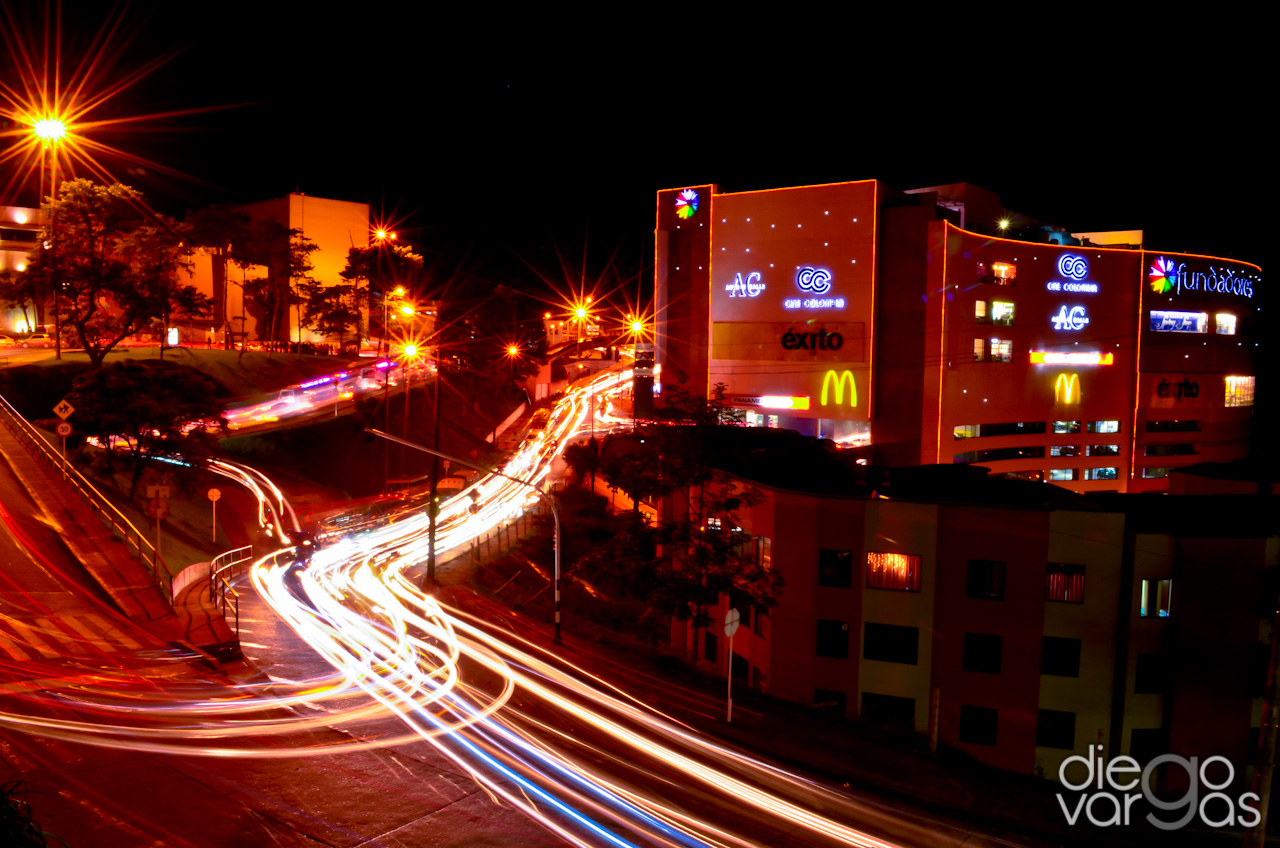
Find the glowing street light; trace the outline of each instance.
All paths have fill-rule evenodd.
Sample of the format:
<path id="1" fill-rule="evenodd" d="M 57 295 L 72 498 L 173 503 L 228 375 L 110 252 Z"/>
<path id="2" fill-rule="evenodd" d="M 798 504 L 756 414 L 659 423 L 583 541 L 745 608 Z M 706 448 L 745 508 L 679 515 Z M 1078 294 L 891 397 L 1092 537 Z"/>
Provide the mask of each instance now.
<path id="1" fill-rule="evenodd" d="M 998 225 L 999 228 L 1002 232 L 1007 231 L 1010 225 L 1010 221 L 1007 217 L 999 220 Z"/>
<path id="2" fill-rule="evenodd" d="M 38 118 L 31 123 L 34 135 L 46 145 L 63 140 L 67 135 L 67 127 L 65 122 L 55 117 Z"/>

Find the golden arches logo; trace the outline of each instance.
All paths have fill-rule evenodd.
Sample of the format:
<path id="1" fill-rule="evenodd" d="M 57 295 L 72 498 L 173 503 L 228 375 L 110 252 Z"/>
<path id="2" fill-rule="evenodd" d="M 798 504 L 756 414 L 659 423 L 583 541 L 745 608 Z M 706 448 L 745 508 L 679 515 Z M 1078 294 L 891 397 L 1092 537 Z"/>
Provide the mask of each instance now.
<path id="1" fill-rule="evenodd" d="M 1078 404 L 1081 399 L 1081 391 L 1077 373 L 1060 373 L 1056 379 L 1054 389 L 1055 403 Z"/>
<path id="2" fill-rule="evenodd" d="M 823 379 L 820 401 L 823 406 L 828 405 L 828 397 L 830 388 L 834 385 L 834 395 L 835 405 L 843 404 L 844 387 L 847 380 L 850 398 L 849 403 L 850 407 L 856 407 L 858 402 L 856 384 L 853 374 L 848 370 L 844 370 L 838 373 L 835 369 L 827 370 Z"/>

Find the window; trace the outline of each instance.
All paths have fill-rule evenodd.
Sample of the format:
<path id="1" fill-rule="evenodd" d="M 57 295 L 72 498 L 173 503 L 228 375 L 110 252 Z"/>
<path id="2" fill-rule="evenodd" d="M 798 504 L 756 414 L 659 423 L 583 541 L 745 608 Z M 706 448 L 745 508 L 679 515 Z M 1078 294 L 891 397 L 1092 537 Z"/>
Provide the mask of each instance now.
<path id="1" fill-rule="evenodd" d="M 1172 667 L 1166 655 L 1155 653 L 1138 654 L 1135 659 L 1134 694 L 1162 694 L 1168 692 L 1172 681 Z"/>
<path id="2" fill-rule="evenodd" d="M 1119 456 L 1120 446 L 1116 444 L 1102 444 L 1100 445 L 1091 445 L 1087 447 L 1087 456 Z"/>
<path id="3" fill-rule="evenodd" d="M 1054 421 L 1052 424 L 1052 432 L 1056 434 L 1074 434 L 1080 432 L 1080 421 Z"/>
<path id="4" fill-rule="evenodd" d="M 886 552 L 867 552 L 867 567 L 866 584 L 868 588 L 914 591 L 920 591 L 920 556 Z"/>
<path id="5" fill-rule="evenodd" d="M 975 322 L 985 324 L 990 322 L 990 318 L 988 314 L 988 304 L 984 301 L 975 301 Z"/>
<path id="6" fill-rule="evenodd" d="M 1083 603 L 1085 572 L 1085 566 L 1080 564 L 1058 563 L 1049 563 L 1047 567 L 1046 600 L 1051 601 L 1074 603 Z"/>
<path id="7" fill-rule="evenodd" d="M 919 632 L 918 628 L 905 626 L 873 623 L 868 622 L 864 626 L 863 659 L 874 660 L 912 665 L 917 665 Z"/>
<path id="8" fill-rule="evenodd" d="M 1204 313 L 1177 311 L 1151 310 L 1149 321 L 1149 329 L 1153 332 L 1208 333 L 1208 314 Z"/>
<path id="9" fill-rule="evenodd" d="M 1119 433 L 1119 420 L 1104 420 L 1102 421 L 1093 421 L 1087 422 L 1087 432 L 1092 433 Z"/>
<path id="10" fill-rule="evenodd" d="M 1002 665 L 1002 645 L 1003 639 L 1000 635 L 976 633 L 965 633 L 963 648 L 963 669 L 967 671 L 991 674 L 1000 674 Z"/>
<path id="11" fill-rule="evenodd" d="M 984 424 L 956 425 L 953 429 L 953 435 L 955 439 L 1011 435 L 1028 435 L 1045 433 L 1046 427 L 1045 422 L 1006 422 L 993 424 Z"/>
<path id="12" fill-rule="evenodd" d="M 1168 579 L 1143 579 L 1141 589 L 1140 616 L 1146 618 L 1159 618 L 1168 617 L 1171 612 L 1171 587 L 1172 581 Z"/>
<path id="13" fill-rule="evenodd" d="M 704 659 L 711 662 L 718 662 L 718 641 L 717 637 L 713 632 L 704 632 Z"/>
<path id="14" fill-rule="evenodd" d="M 1004 302 L 996 301 L 991 304 L 991 322 L 996 325 L 1007 326 L 1013 326 L 1014 318 L 1014 304 L 1010 302 Z"/>
<path id="15" fill-rule="evenodd" d="M 1215 333 L 1222 335 L 1232 335 L 1236 334 L 1236 315 L 1229 313 L 1217 313 L 1215 316 Z"/>
<path id="16" fill-rule="evenodd" d="M 991 359 L 994 361 L 1000 361 L 1007 362 L 1012 360 L 1012 341 L 993 338 L 990 341 Z"/>
<path id="17" fill-rule="evenodd" d="M 1176 420 L 1165 420 L 1163 421 L 1149 421 L 1145 422 L 1145 431 L 1149 433 L 1178 432 L 1199 432 L 1202 424 L 1198 421 Z"/>
<path id="18" fill-rule="evenodd" d="M 847 702 L 847 693 L 841 690 L 814 689 L 814 706 L 831 710 L 842 715 L 846 714 Z"/>
<path id="19" fill-rule="evenodd" d="M 1005 585 L 1006 563 L 1001 561 L 969 559 L 965 594 L 968 598 L 998 600 L 1003 600 L 1005 595 Z"/>
<path id="20" fill-rule="evenodd" d="M 961 705 L 959 727 L 959 738 L 961 742 L 990 746 L 996 745 L 998 726 L 998 710 L 994 709 L 969 705 Z"/>
<path id="21" fill-rule="evenodd" d="M 974 340 L 973 351 L 974 349 L 974 361 L 983 361 L 987 358 L 986 349 L 986 343 L 984 339 L 979 338 Z"/>
<path id="22" fill-rule="evenodd" d="M 1152 468 L 1142 468 L 1142 479 L 1167 478 L 1170 469 L 1166 467 L 1154 467 Z"/>
<path id="23" fill-rule="evenodd" d="M 1073 481 L 1078 478 L 1076 477 L 1078 469 L 1049 469 L 1049 481 Z"/>
<path id="24" fill-rule="evenodd" d="M 1144 456 L 1178 456 L 1195 455 L 1197 452 L 1194 444 L 1186 443 L 1179 444 L 1168 444 L 1148 445 L 1144 447 Z"/>
<path id="25" fill-rule="evenodd" d="M 1042 637 L 1041 674 L 1045 675 L 1075 678 L 1079 676 L 1081 649 L 1081 639 L 1058 637 Z"/>
<path id="26" fill-rule="evenodd" d="M 844 550 L 820 549 L 819 556 L 818 585 L 827 587 L 850 588 L 852 580 L 852 552 Z"/>
<path id="27" fill-rule="evenodd" d="M 1226 386 L 1225 407 L 1241 407 L 1254 405 L 1255 381 L 1255 376 L 1225 376 Z"/>
<path id="28" fill-rule="evenodd" d="M 1016 447 L 998 448 L 953 454 L 953 462 L 958 463 L 983 462 L 1027 458 L 1043 458 L 1045 454 L 1045 448 L 1041 446 L 1030 446 L 1026 447 Z"/>
<path id="29" fill-rule="evenodd" d="M 766 570 L 771 570 L 772 563 L 771 552 L 771 538 L 767 537 L 758 537 L 758 541 L 757 549 L 759 560 L 759 564 Z"/>
<path id="30" fill-rule="evenodd" d="M 861 708 L 860 717 L 865 721 L 884 727 L 909 733 L 914 731 L 915 709 L 915 699 L 911 698 L 863 692 L 861 696 Z"/>
<path id="31" fill-rule="evenodd" d="M 1084 480 L 1114 480 L 1118 479 L 1118 469 L 1114 467 L 1085 468 Z"/>
<path id="32" fill-rule="evenodd" d="M 706 520 L 706 528 L 709 530 L 715 530 L 717 531 L 722 529 L 722 522 L 720 518 L 716 517 L 708 517 Z"/>
<path id="33" fill-rule="evenodd" d="M 840 659 L 848 659 L 849 635 L 849 622 L 818 619 L 816 623 L 816 656 Z"/>
<path id="34" fill-rule="evenodd" d="M 1052 445 L 1049 454 L 1052 457 L 1061 456 L 1072 457 L 1081 455 L 1081 450 L 1080 446 L 1074 445 Z"/>
<path id="35" fill-rule="evenodd" d="M 1075 751 L 1075 735 L 1076 713 L 1054 710 L 1039 709 L 1038 714 L 1036 741 L 1036 746 L 1069 750 Z"/>
<path id="36" fill-rule="evenodd" d="M 977 276 L 980 282 L 1012 286 L 1016 276 L 1016 265 L 1005 262 L 977 262 Z"/>

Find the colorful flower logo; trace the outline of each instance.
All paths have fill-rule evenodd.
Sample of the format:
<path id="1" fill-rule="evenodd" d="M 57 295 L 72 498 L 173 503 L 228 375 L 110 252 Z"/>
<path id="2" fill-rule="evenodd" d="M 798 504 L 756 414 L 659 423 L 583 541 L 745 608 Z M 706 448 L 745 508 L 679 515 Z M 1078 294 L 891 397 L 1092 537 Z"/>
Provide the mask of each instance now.
<path id="1" fill-rule="evenodd" d="M 1149 281 L 1153 291 L 1159 295 L 1174 289 L 1177 272 L 1174 262 L 1164 257 L 1159 257 L 1150 270 Z"/>
<path id="2" fill-rule="evenodd" d="M 676 212 L 679 218 L 686 219 L 691 218 L 698 209 L 698 196 L 697 192 L 691 189 L 686 189 L 679 194 L 675 202 Z"/>

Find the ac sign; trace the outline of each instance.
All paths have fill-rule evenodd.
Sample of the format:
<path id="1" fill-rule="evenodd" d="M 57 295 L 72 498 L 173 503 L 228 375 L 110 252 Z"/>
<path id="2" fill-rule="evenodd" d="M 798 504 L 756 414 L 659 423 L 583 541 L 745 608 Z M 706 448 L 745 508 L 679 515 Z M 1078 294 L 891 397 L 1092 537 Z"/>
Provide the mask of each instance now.
<path id="1" fill-rule="evenodd" d="M 741 273 L 737 274 L 733 282 L 724 286 L 730 297 L 757 297 L 766 287 L 761 280 L 761 274 L 757 272 L 750 272 L 745 279 Z"/>
<path id="2" fill-rule="evenodd" d="M 1063 305 L 1057 315 L 1052 319 L 1055 330 L 1081 330 L 1090 322 L 1086 314 L 1085 308 L 1081 306 L 1072 307 L 1069 311 L 1067 306 Z"/>

